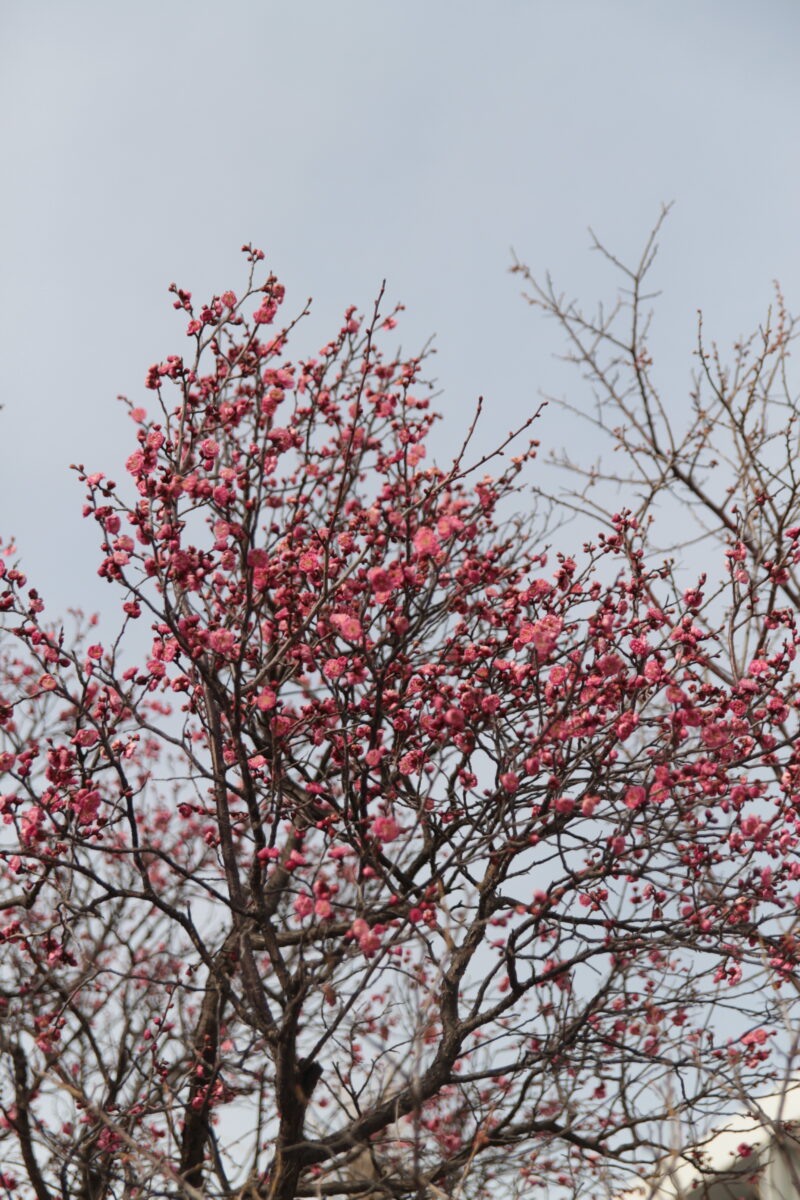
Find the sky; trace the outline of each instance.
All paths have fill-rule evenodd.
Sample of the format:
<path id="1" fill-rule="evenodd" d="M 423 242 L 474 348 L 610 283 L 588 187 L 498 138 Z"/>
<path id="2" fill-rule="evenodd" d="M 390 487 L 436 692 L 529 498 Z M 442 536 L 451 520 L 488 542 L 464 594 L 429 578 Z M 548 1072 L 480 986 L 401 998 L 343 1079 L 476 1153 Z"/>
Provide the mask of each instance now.
<path id="1" fill-rule="evenodd" d="M 347 304 L 367 309 L 385 278 L 388 299 L 407 305 L 397 335 L 410 353 L 436 335 L 436 375 L 446 418 L 434 447 L 441 457 L 459 446 L 478 394 L 487 400 L 481 447 L 529 415 L 542 390 L 586 400 L 580 378 L 555 357 L 562 349 L 557 329 L 525 304 L 509 268 L 513 251 L 539 275 L 549 270 L 568 294 L 590 301 L 613 292 L 615 281 L 590 248 L 589 226 L 622 258 L 636 257 L 664 202 L 674 201 L 657 261 L 659 366 L 676 414 L 685 406 L 698 307 L 723 345 L 757 325 L 771 300 L 771 280 L 781 279 L 790 306 L 800 304 L 800 161 L 796 132 L 800 7 L 792 0 L 491 0 L 405 0 L 401 5 L 375 0 L 161 0 L 122 5 L 102 0 L 0 0 L 0 138 L 4 183 L 0 197 L 0 534 L 15 535 L 23 563 L 54 615 L 70 606 L 101 610 L 110 597 L 96 574 L 100 554 L 94 525 L 81 521 L 82 491 L 69 463 L 119 476 L 136 434 L 116 395 L 143 403 L 146 367 L 186 344 L 166 287 L 174 280 L 199 298 L 243 285 L 242 242 L 259 244 L 287 289 L 287 313 L 314 297 L 313 314 L 294 342 L 294 354 L 312 353 L 335 332 Z M 536 429 L 542 442 L 583 452 L 586 433 L 551 406 Z"/>

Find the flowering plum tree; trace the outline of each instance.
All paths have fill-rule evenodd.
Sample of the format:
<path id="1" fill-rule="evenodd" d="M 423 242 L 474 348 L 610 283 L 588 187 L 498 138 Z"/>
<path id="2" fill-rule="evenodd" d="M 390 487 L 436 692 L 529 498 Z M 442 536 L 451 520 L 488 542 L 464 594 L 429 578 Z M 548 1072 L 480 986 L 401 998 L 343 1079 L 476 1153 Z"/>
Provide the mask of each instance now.
<path id="1" fill-rule="evenodd" d="M 138 434 L 126 488 L 81 467 L 86 517 L 97 522 L 111 601 L 103 620 L 54 626 L 8 550 L 3 569 L 0 939 L 0 1181 L 5 1194 L 40 1199 L 121 1197 L 408 1197 L 595 1194 L 664 1146 L 664 1118 L 713 1113 L 733 1090 L 762 1082 L 795 1000 L 800 755 L 795 746 L 797 610 L 791 589 L 800 527 L 781 528 L 776 551 L 753 566 L 746 511 L 720 521 L 719 587 L 676 588 L 673 567 L 648 551 L 647 514 L 621 510 L 579 555 L 547 551 L 522 489 L 537 443 L 513 439 L 470 462 L 471 431 L 449 467 L 428 466 L 424 446 L 433 421 L 421 357 L 403 361 L 382 349 L 398 313 L 347 314 L 338 335 L 313 358 L 287 357 L 293 327 L 275 324 L 284 292 L 275 278 L 257 279 L 262 253 L 245 246 L 251 276 L 241 299 L 228 291 L 200 308 L 174 287 L 193 350 L 149 369 L 150 409 L 131 407 Z M 774 475 L 758 513 L 773 509 Z M 484 468 L 510 449 L 493 478 Z"/>

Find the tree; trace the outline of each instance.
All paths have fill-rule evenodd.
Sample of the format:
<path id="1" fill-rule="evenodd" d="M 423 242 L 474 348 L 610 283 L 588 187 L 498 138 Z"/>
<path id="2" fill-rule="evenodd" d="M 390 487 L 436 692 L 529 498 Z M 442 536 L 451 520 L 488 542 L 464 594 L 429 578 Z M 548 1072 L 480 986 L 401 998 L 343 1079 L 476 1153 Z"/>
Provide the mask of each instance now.
<path id="1" fill-rule="evenodd" d="M 795 1017 L 798 808 L 795 566 L 800 528 L 767 521 L 784 503 L 777 475 L 728 521 L 729 498 L 717 503 L 718 585 L 678 586 L 673 565 L 649 550 L 649 517 L 656 498 L 674 483 L 696 493 L 710 435 L 739 417 L 727 383 L 682 448 L 620 434 L 648 487 L 575 555 L 547 549 L 525 488 L 537 442 L 522 443 L 535 417 L 490 453 L 468 459 L 478 413 L 450 467 L 426 466 L 425 442 L 433 421 L 422 356 L 405 360 L 382 349 L 399 314 L 347 312 L 339 334 L 312 359 L 286 358 L 295 323 L 272 330 L 284 293 L 275 277 L 257 281 L 261 252 L 245 246 L 251 274 L 243 297 L 226 292 L 200 308 L 173 286 L 193 351 L 149 368 L 152 411 L 130 406 L 139 443 L 127 462 L 135 493 L 81 467 L 86 517 L 99 524 L 103 576 L 119 601 L 119 623 L 99 636 L 95 619 L 48 626 L 41 597 L 6 553 L 2 584 L 2 916 L 0 1152 L 5 1193 L 28 1197 L 409 1197 L 517 1195 L 542 1185 L 550 1196 L 596 1195 L 669 1147 L 668 1119 L 701 1120 L 768 1079 L 783 1025 Z M 756 388 L 781 379 L 791 327 L 767 334 Z M 634 331 L 630 368 L 648 429 L 649 367 Z M 551 311 L 622 354 L 626 346 L 545 297 Z M 621 374 L 597 362 L 596 381 Z M 494 478 L 484 468 L 509 451 Z"/>

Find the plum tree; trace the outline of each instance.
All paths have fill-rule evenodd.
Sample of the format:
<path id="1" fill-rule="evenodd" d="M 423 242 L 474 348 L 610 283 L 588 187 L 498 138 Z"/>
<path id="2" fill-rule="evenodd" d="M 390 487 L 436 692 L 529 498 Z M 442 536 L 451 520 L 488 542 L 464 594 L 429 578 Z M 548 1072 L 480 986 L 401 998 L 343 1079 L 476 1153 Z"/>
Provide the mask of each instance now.
<path id="1" fill-rule="evenodd" d="M 665 1119 L 703 1120 L 741 1090 L 763 1091 L 796 1008 L 800 756 L 796 744 L 797 488 L 764 462 L 754 409 L 782 379 L 792 330 L 787 318 L 765 332 L 755 366 L 740 347 L 733 385 L 701 356 L 717 407 L 701 407 L 684 444 L 659 432 L 650 365 L 636 325 L 630 345 L 541 290 L 535 297 L 594 348 L 584 360 L 631 417 L 619 434 L 641 481 L 584 547 L 547 547 L 530 505 L 533 415 L 489 453 L 472 452 L 477 417 L 449 466 L 428 465 L 424 446 L 434 419 L 421 356 L 404 360 L 385 348 L 399 311 L 347 312 L 338 334 L 313 357 L 288 358 L 296 323 L 276 325 L 284 290 L 248 245 L 249 284 L 200 306 L 173 286 L 192 349 L 147 371 L 151 408 L 129 405 L 138 432 L 126 486 L 79 468 L 117 616 L 52 624 L 8 546 L 2 569 L 0 936 L 0 1180 L 7 1193 L 28 1198 L 407 1197 L 598 1194 L 665 1149 Z M 716 516 L 703 581 L 679 586 L 674 564 L 651 549 L 651 518 L 658 495 L 685 490 Z M 712 436 L 724 429 L 753 453 L 713 494 L 701 480 Z M 620 382 L 625 353 L 635 398 Z M 779 419 L 794 434 L 796 408 Z"/>

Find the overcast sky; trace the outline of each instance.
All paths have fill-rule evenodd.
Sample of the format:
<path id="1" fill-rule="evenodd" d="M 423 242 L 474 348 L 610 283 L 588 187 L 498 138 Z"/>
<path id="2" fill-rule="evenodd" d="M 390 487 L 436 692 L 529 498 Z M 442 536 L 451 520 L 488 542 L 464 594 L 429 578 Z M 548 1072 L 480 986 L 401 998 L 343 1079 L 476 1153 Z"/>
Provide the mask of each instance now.
<path id="1" fill-rule="evenodd" d="M 723 342 L 754 327 L 770 302 L 772 279 L 782 280 L 791 306 L 800 304 L 800 160 L 798 154 L 800 7 L 795 0 L 482 0 L 290 0 L 160 1 L 0 0 L 0 104 L 2 139 L 0 362 L 0 529 L 17 535 L 24 563 L 56 613 L 70 605 L 103 606 L 95 529 L 80 521 L 82 490 L 67 468 L 71 461 L 115 474 L 131 449 L 135 430 L 114 397 L 122 392 L 141 403 L 146 366 L 185 344 L 166 289 L 173 279 L 200 297 L 243 284 L 242 241 L 259 243 L 286 284 L 289 310 L 314 296 L 314 314 L 294 353 L 312 352 L 333 333 L 347 304 L 368 305 L 385 277 L 389 297 L 408 306 L 399 334 L 410 351 L 437 334 L 436 373 L 448 422 L 436 445 L 455 446 L 478 393 L 487 397 L 487 440 L 528 413 L 542 386 L 578 397 L 579 381 L 552 360 L 560 345 L 556 329 L 525 307 L 509 268 L 513 249 L 539 273 L 549 268 L 570 293 L 592 300 L 614 284 L 589 251 L 588 225 L 623 257 L 637 253 L 664 200 L 677 202 L 662 239 L 656 282 L 662 289 L 658 343 L 677 412 L 685 401 L 697 307 Z M 537 431 L 545 443 L 581 436 L 550 408 Z"/>

